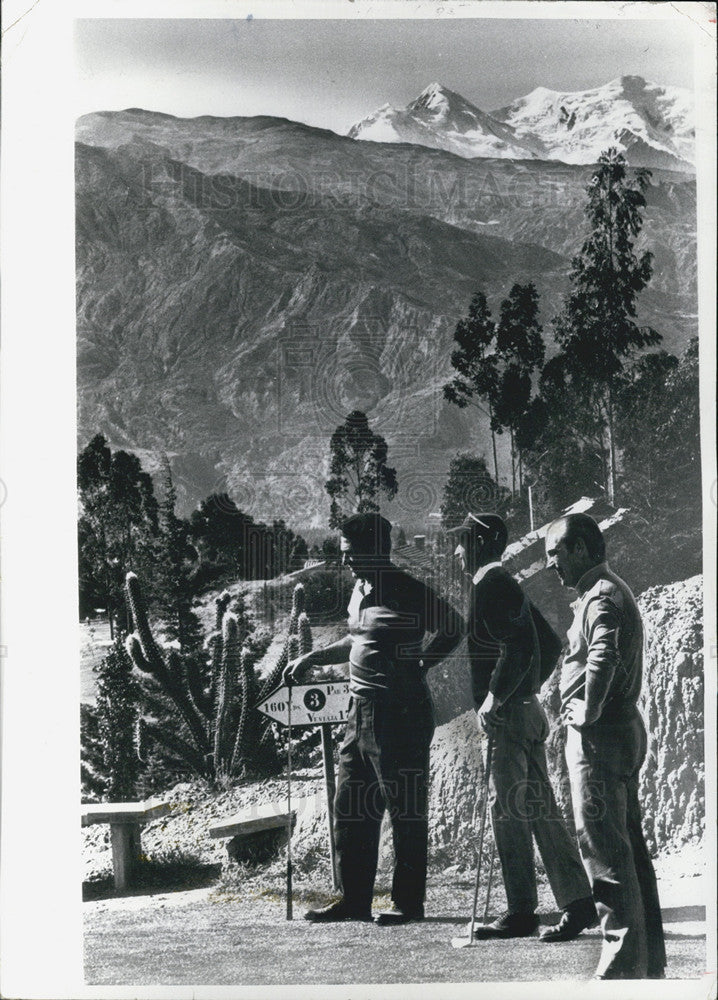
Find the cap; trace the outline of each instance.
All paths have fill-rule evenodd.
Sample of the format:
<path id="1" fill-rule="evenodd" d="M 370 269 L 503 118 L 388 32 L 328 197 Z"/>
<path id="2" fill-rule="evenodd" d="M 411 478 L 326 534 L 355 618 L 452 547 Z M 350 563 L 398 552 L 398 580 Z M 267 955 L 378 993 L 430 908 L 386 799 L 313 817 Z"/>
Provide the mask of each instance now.
<path id="1" fill-rule="evenodd" d="M 355 514 L 345 519 L 340 526 L 340 532 L 352 545 L 359 554 L 367 556 L 388 556 L 391 550 L 391 522 L 376 512 L 367 512 Z"/>
<path id="2" fill-rule="evenodd" d="M 479 539 L 485 542 L 489 542 L 494 550 L 503 552 L 508 538 L 508 529 L 502 518 L 494 513 L 482 513 L 476 514 L 468 513 L 461 525 L 447 530 L 447 534 L 453 536 L 469 536 L 472 541 Z"/>

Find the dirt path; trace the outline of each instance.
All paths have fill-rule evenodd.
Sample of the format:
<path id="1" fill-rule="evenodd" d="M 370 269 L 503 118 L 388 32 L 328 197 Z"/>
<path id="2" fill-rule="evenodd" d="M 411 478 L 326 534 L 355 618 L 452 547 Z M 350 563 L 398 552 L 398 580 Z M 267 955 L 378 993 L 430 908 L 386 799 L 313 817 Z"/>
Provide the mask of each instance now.
<path id="1" fill-rule="evenodd" d="M 435 877 L 428 889 L 429 918 L 423 923 L 384 929 L 371 924 L 344 924 L 316 927 L 301 919 L 304 908 L 329 898 L 306 889 L 296 891 L 293 922 L 286 921 L 282 884 L 230 893 L 211 888 L 179 893 L 105 900 L 86 904 L 85 960 L 87 984 L 247 985 L 272 984 L 417 983 L 588 979 L 596 966 L 601 940 L 597 929 L 587 932 L 574 942 L 547 946 L 536 938 L 510 942 L 486 942 L 457 952 L 449 941 L 463 931 L 474 888 L 468 880 L 455 885 Z M 702 879 L 674 877 L 660 881 L 669 963 L 669 979 L 698 979 L 706 975 L 705 907 L 696 903 L 702 899 Z M 375 896 L 375 908 L 387 904 L 387 897 Z M 543 910 L 546 923 L 556 918 Z"/>

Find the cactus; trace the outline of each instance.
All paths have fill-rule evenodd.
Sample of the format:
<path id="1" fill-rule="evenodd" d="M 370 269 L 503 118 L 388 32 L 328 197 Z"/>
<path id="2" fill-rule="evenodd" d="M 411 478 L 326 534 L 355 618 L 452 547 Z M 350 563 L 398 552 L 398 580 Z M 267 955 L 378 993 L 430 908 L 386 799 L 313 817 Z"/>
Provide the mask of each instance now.
<path id="1" fill-rule="evenodd" d="M 143 716 L 139 716 L 136 721 L 135 726 L 135 749 L 138 760 L 143 763 L 146 763 L 148 750 L 149 741 L 147 725 L 147 721 Z"/>
<path id="2" fill-rule="evenodd" d="M 292 606 L 288 630 L 288 637 L 277 662 L 265 680 L 259 693 L 258 700 L 262 701 L 280 684 L 284 670 L 288 663 L 299 655 L 300 645 L 292 646 L 295 652 L 290 651 L 290 639 L 298 635 L 300 617 L 303 613 L 306 620 L 306 627 L 309 626 L 308 618 L 304 612 L 305 602 L 305 590 L 303 584 L 299 583 L 294 587 Z M 311 643 L 311 630 L 309 630 L 309 640 Z"/>
<path id="3" fill-rule="evenodd" d="M 234 599 L 225 591 L 216 599 L 214 629 L 205 642 L 205 658 L 162 650 L 153 636 L 139 582 L 135 574 L 129 573 L 126 582 L 127 596 L 135 631 L 126 638 L 126 649 L 141 676 L 142 697 L 145 714 L 138 722 L 135 732 L 135 750 L 140 761 L 147 762 L 149 741 L 163 748 L 174 759 L 182 760 L 201 776 L 224 785 L 249 767 L 267 773 L 277 769 L 277 749 L 274 731 L 268 719 L 254 711 L 254 706 L 279 685 L 286 663 L 312 648 L 311 626 L 304 610 L 304 587 L 300 584 L 294 589 L 288 636 L 278 661 L 263 683 L 258 683 L 254 665 L 262 643 L 252 631 L 242 595 Z M 170 723 L 173 709 L 179 712 L 184 726 L 179 730 Z"/>
<path id="4" fill-rule="evenodd" d="M 232 757 L 233 768 L 237 768 L 240 761 L 245 760 L 251 756 L 253 723 L 256 719 L 256 713 L 250 711 L 256 700 L 256 679 L 252 657 L 246 646 L 242 651 L 240 668 L 242 689 L 242 693 L 240 714 Z"/>
<path id="5" fill-rule="evenodd" d="M 303 655 L 312 650 L 313 646 L 312 634 L 309 619 L 306 613 L 302 612 L 298 618 L 298 633 L 299 655 Z"/>
<path id="6" fill-rule="evenodd" d="M 214 721 L 214 758 L 216 771 L 226 774 L 231 770 L 231 750 L 229 744 L 234 742 L 231 737 L 230 720 L 236 685 L 239 676 L 241 652 L 238 620 L 235 614 L 227 612 L 224 617 L 222 629 L 222 658 L 216 696 L 216 707 Z"/>
<path id="7" fill-rule="evenodd" d="M 211 781 L 225 782 L 244 765 L 258 744 L 262 734 L 251 710 L 256 702 L 256 683 L 253 663 L 247 649 L 242 666 L 243 644 L 250 635 L 251 629 L 241 594 L 233 604 L 229 592 L 221 593 L 215 604 L 215 629 L 205 643 L 207 659 L 161 650 L 152 633 L 138 578 L 130 572 L 126 581 L 127 596 L 135 631 L 126 639 L 126 649 L 142 678 L 142 696 L 145 708 L 155 716 L 141 716 L 135 731 L 135 750 L 139 759 L 145 761 L 147 742 L 150 738 L 173 757 L 181 759 L 197 773 Z M 170 723 L 173 710 L 179 711 L 184 726 L 179 731 Z M 237 729 L 244 714 L 242 737 L 239 741 Z"/>

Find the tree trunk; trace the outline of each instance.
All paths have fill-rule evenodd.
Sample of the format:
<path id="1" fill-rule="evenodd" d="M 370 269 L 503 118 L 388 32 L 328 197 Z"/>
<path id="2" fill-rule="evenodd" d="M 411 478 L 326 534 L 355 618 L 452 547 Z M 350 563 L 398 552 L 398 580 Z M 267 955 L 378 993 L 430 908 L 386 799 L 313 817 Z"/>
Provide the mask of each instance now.
<path id="1" fill-rule="evenodd" d="M 499 486 L 499 478 L 497 457 L 496 440 L 495 432 L 493 426 L 493 409 L 489 401 L 489 411 L 490 425 L 492 444 L 495 479 L 497 490 Z"/>
<path id="2" fill-rule="evenodd" d="M 514 500 L 516 492 L 516 472 L 515 451 L 513 430 L 510 427 L 510 444 L 511 454 L 512 476 L 512 488 L 511 492 L 512 500 Z"/>
<path id="3" fill-rule="evenodd" d="M 606 404 L 606 420 L 608 451 L 608 500 L 611 505 L 615 505 L 616 499 L 616 462 L 615 441 L 613 427 L 613 412 L 611 392 L 609 388 L 607 395 Z"/>

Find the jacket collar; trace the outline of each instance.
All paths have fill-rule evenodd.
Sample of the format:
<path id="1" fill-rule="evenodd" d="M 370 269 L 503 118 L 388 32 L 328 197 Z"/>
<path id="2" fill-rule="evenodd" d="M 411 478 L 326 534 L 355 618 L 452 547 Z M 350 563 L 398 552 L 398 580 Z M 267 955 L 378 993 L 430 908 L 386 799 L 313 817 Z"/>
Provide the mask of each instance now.
<path id="1" fill-rule="evenodd" d="M 596 565 L 584 573 L 575 585 L 575 589 L 581 598 L 588 590 L 590 590 L 599 579 L 606 576 L 609 571 L 607 562 L 604 561 Z"/>

